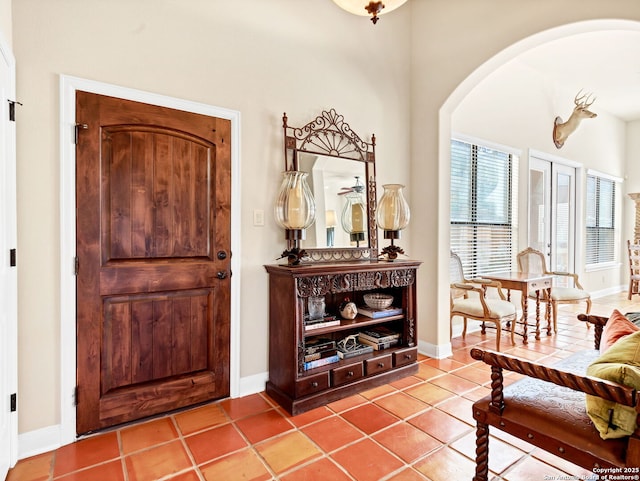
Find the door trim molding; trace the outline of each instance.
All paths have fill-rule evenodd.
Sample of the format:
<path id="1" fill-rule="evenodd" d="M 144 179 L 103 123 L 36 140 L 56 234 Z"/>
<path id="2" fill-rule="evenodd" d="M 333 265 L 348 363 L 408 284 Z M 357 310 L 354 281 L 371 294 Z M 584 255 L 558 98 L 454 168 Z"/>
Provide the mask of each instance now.
<path id="1" fill-rule="evenodd" d="M 230 385 L 230 395 L 237 398 L 240 394 L 240 298 L 240 200 L 240 112 L 210 105 L 66 75 L 60 75 L 60 187 L 60 349 L 61 355 L 60 364 L 60 445 L 68 444 L 76 440 L 76 408 L 74 404 L 74 396 L 76 381 L 76 296 L 74 267 L 76 235 L 75 220 L 75 122 L 75 97 L 78 90 L 227 119 L 231 121 L 231 246 L 232 252 L 231 269 L 234 274 L 231 278 Z"/>
<path id="2" fill-rule="evenodd" d="M 7 83 L 0 86 L 4 91 L 0 99 L 4 103 L 0 108 L 0 113 L 3 114 L 0 140 L 4 138 L 4 145 L 0 145 L 4 150 L 6 165 L 0 165 L 0 170 L 5 178 L 1 178 L 0 182 L 4 184 L 0 189 L 2 206 L 0 215 L 6 223 L 3 227 L 4 245 L 7 251 L 0 253 L 0 259 L 8 265 L 8 249 L 17 247 L 17 213 L 16 209 L 17 201 L 16 192 L 17 188 L 16 175 L 16 122 L 8 121 L 8 105 L 5 100 L 16 100 L 16 61 L 11 46 L 6 40 L 4 32 L 0 29 L 0 56 L 8 71 Z M 6 357 L 5 372 L 0 373 L 0 379 L 4 384 L 0 392 L 15 393 L 19 395 L 18 366 L 18 358 L 17 267 L 13 267 L 10 273 L 9 286 L 4 285 L 6 299 L 10 299 L 9 305 L 4 307 L 7 324 L 2 335 L 4 339 L 0 340 L 0 349 L 7 351 L 1 354 Z M 9 433 L 9 468 L 13 467 L 18 459 L 18 411 L 6 413 Z M 0 404 L 1 408 L 8 408 L 8 403 L 3 400 Z M 1 478 L 6 473 L 0 473 Z"/>
<path id="3" fill-rule="evenodd" d="M 574 245 L 574 272 L 579 274 L 583 272 L 584 260 L 583 255 L 582 243 L 578 241 L 578 233 L 583 231 L 584 225 L 583 217 L 578 213 L 583 212 L 584 198 L 584 183 L 585 169 L 584 164 L 579 162 L 546 152 L 533 149 L 528 149 L 528 153 L 526 166 L 527 172 L 527 187 L 526 191 L 527 199 L 527 212 L 528 210 L 528 200 L 530 195 L 529 188 L 529 180 L 531 159 L 536 158 L 545 161 L 569 167 L 575 168 L 575 222 Z M 526 237 L 528 240 L 529 228 L 528 211 L 527 214 L 527 220 Z"/>

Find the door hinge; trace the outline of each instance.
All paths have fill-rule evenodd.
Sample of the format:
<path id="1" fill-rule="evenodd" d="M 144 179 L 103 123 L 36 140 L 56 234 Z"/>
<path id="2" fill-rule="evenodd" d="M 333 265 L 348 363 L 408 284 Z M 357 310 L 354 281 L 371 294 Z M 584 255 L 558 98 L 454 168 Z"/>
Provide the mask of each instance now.
<path id="1" fill-rule="evenodd" d="M 76 123 L 75 126 L 75 137 L 74 142 L 76 145 L 78 144 L 79 132 L 82 128 L 82 130 L 87 130 L 89 125 L 81 123 Z"/>
<path id="2" fill-rule="evenodd" d="M 79 259 L 76 255 L 76 257 L 74 257 L 74 268 L 73 266 L 74 271 L 74 275 L 76 276 L 78 275 L 79 267 Z"/>
<path id="3" fill-rule="evenodd" d="M 76 406 L 78 405 L 78 386 L 75 386 L 73 396 L 73 405 Z"/>
<path id="4" fill-rule="evenodd" d="M 9 120 L 11 121 L 15 121 L 15 106 L 16 104 L 22 106 L 22 103 L 15 101 L 11 100 L 8 100 L 9 104 Z"/>
<path id="5" fill-rule="evenodd" d="M 10 412 L 16 412 L 17 410 L 17 393 L 14 393 L 10 395 Z"/>
<path id="6" fill-rule="evenodd" d="M 17 252 L 15 248 L 14 249 L 10 249 L 10 256 L 9 263 L 10 267 L 15 267 L 17 264 Z"/>

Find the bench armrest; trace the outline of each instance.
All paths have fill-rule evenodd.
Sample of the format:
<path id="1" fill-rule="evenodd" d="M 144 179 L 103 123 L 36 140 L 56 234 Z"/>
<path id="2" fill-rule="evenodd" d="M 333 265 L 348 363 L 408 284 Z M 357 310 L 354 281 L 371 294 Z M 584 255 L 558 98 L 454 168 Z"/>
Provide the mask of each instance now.
<path id="1" fill-rule="evenodd" d="M 557 369 L 510 355 L 473 348 L 470 356 L 491 366 L 491 410 L 501 415 L 505 407 L 503 391 L 503 375 L 502 370 L 504 369 L 579 391 L 624 405 L 636 408 L 636 411 L 640 412 L 639 394 L 635 389 L 591 376 L 583 376 L 563 370 Z"/>
<path id="2" fill-rule="evenodd" d="M 608 318 L 606 317 L 593 315 L 583 314 L 579 314 L 578 319 L 583 322 L 594 325 L 594 348 L 598 351 L 600 348 L 600 343 L 604 326 L 607 324 Z"/>

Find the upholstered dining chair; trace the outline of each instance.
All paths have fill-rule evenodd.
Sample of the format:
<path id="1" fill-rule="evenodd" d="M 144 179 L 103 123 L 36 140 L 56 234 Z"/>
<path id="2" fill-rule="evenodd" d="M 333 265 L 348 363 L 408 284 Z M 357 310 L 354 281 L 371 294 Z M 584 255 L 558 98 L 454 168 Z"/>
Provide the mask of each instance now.
<path id="1" fill-rule="evenodd" d="M 482 322 L 481 333 L 486 334 L 486 323 L 494 324 L 496 331 L 496 350 L 500 352 L 500 346 L 502 327 L 504 323 L 510 324 L 512 345 L 514 341 L 514 331 L 516 322 L 517 312 L 515 305 L 507 300 L 502 291 L 500 282 L 481 279 L 466 280 L 461 261 L 457 254 L 451 251 L 450 256 L 450 339 L 453 334 L 453 317 L 458 316 L 463 317 L 463 326 L 462 337 L 465 338 L 467 329 L 467 319 L 476 320 Z M 495 288 L 498 294 L 496 298 L 486 296 L 488 288 Z"/>
<path id="2" fill-rule="evenodd" d="M 640 240 L 636 240 L 632 244 L 628 239 L 627 242 L 630 273 L 629 289 L 628 294 L 628 299 L 631 300 L 633 294 L 640 294 Z"/>
<path id="3" fill-rule="evenodd" d="M 520 271 L 535 274 L 553 275 L 557 278 L 563 278 L 567 279 L 570 286 L 559 286 L 555 281 L 551 291 L 550 300 L 546 291 L 541 291 L 540 296 L 540 302 L 551 303 L 551 313 L 554 333 L 557 333 L 557 308 L 558 304 L 574 304 L 582 302 L 586 302 L 586 310 L 585 314 L 589 315 L 591 307 L 591 301 L 590 294 L 584 290 L 579 281 L 578 275 L 574 273 L 554 271 L 548 271 L 544 254 L 537 250 L 529 247 L 517 254 L 517 262 Z M 536 292 L 529 293 L 529 298 L 536 299 Z"/>

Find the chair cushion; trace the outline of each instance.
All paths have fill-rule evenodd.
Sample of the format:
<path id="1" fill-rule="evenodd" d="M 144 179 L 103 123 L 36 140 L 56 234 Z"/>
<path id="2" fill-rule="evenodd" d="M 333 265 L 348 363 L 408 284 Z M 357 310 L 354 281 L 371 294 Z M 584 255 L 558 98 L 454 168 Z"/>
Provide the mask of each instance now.
<path id="1" fill-rule="evenodd" d="M 552 300 L 561 301 L 579 300 L 586 299 L 590 297 L 589 293 L 583 290 L 575 288 L 561 287 L 553 287 L 551 291 L 551 296 Z"/>
<path id="2" fill-rule="evenodd" d="M 585 300 L 589 298 L 590 294 L 583 290 L 575 288 L 567 287 L 556 287 L 554 286 L 551 291 L 551 300 L 560 302 L 567 301 L 574 301 Z M 536 299 L 536 292 L 529 293 L 529 298 Z M 544 295 L 542 292 L 539 299 L 542 301 L 544 300 Z"/>
<path id="3" fill-rule="evenodd" d="M 602 354 L 617 341 L 624 336 L 628 335 L 640 330 L 640 328 L 633 323 L 624 315 L 619 310 L 614 309 L 605 326 L 602 333 L 600 345 L 600 353 Z"/>
<path id="4" fill-rule="evenodd" d="M 586 371 L 588 375 L 625 385 L 640 390 L 640 331 L 621 338 L 616 342 L 603 354 L 590 364 Z M 586 395 L 586 402 L 587 413 L 592 420 L 602 439 L 609 439 L 625 437 L 631 435 L 636 428 L 637 414 L 633 407 L 625 406 L 594 396 Z"/>
<path id="5" fill-rule="evenodd" d="M 482 319 L 485 316 L 481 302 L 476 298 L 469 298 L 467 299 L 460 299 L 454 300 L 453 305 L 452 312 L 458 313 L 463 316 Z M 515 305 L 511 302 L 499 299 L 485 299 L 490 312 L 489 314 L 491 319 L 498 319 L 510 316 L 515 316 L 516 312 Z"/>

